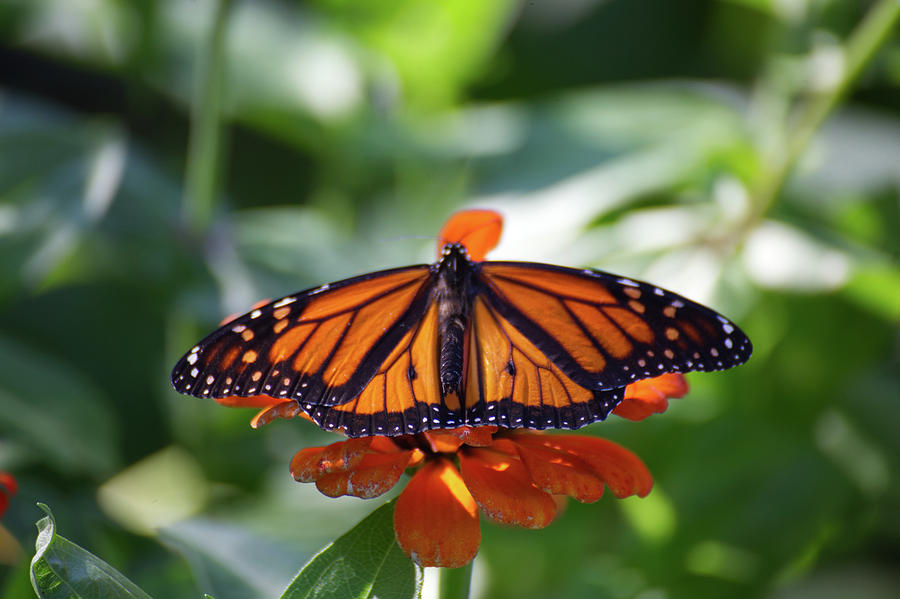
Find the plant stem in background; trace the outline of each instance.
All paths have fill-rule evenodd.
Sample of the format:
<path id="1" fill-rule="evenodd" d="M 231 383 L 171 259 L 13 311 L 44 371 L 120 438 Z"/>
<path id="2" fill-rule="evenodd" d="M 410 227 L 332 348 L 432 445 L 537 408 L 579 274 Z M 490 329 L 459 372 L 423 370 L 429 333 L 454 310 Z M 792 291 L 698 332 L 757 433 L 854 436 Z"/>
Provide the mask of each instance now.
<path id="1" fill-rule="evenodd" d="M 473 562 L 471 562 L 465 566 L 458 568 L 441 568 L 439 578 L 439 591 L 438 595 L 439 599 L 467 599 L 469 595 Z"/>
<path id="2" fill-rule="evenodd" d="M 198 81 L 193 105 L 187 163 L 184 199 L 184 215 L 193 230 L 199 232 L 206 231 L 212 216 L 216 193 L 217 170 L 220 152 L 220 126 L 221 106 L 224 84 L 224 43 L 227 20 L 231 0 L 215 0 L 211 29 L 201 49 L 198 64 Z"/>
<path id="3" fill-rule="evenodd" d="M 888 38 L 891 30 L 900 17 L 900 0 L 880 0 L 871 9 L 850 35 L 845 45 L 843 54 L 844 62 L 840 79 L 831 89 L 810 99 L 800 110 L 796 126 L 788 136 L 787 147 L 777 160 L 767 168 L 754 192 L 754 207 L 748 217 L 744 231 L 748 231 L 763 217 L 780 193 L 790 173 L 818 130 L 860 75 L 863 69 Z"/>

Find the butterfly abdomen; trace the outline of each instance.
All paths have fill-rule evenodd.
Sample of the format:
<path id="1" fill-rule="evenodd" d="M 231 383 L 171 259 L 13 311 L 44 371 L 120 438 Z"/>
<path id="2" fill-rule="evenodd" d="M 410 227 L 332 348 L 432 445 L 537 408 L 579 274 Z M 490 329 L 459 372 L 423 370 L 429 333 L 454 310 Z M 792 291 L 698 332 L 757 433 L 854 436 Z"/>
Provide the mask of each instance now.
<path id="1" fill-rule="evenodd" d="M 455 392 L 460 395 L 463 380 L 465 336 L 469 323 L 472 306 L 471 290 L 472 282 L 472 266 L 461 247 L 448 245 L 441 260 L 437 265 L 437 278 L 433 292 L 433 297 L 438 309 L 438 328 L 439 375 L 442 397 Z"/>
<path id="2" fill-rule="evenodd" d="M 463 344 L 465 328 L 464 320 L 455 315 L 444 323 L 441 331 L 440 346 L 439 369 L 442 395 L 446 395 L 453 392 L 458 392 L 462 381 L 463 363 Z"/>

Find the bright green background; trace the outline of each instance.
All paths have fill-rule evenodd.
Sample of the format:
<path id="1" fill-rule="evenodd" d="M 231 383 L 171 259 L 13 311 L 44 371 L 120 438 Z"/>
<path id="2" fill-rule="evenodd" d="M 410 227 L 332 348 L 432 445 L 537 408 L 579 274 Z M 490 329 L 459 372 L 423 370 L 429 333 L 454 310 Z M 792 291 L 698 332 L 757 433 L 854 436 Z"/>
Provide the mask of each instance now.
<path id="1" fill-rule="evenodd" d="M 303 421 L 278 422 L 252 432 L 248 413 L 181 396 L 169 389 L 168 371 L 182 352 L 230 312 L 242 311 L 255 301 L 375 269 L 433 260 L 433 236 L 450 211 L 466 205 L 492 206 L 506 214 L 505 239 L 493 256 L 597 267 L 649 280 L 710 304 L 741 324 L 757 347 L 751 363 L 732 372 L 691 376 L 692 392 L 662 415 L 637 424 L 616 419 L 586 428 L 638 452 L 657 479 L 648 499 L 571 505 L 557 522 L 541 532 L 483 526 L 484 541 L 475 568 L 474 595 L 493 598 L 900 597 L 900 267 L 900 34 L 886 38 L 822 129 L 810 115 L 836 95 L 843 46 L 875 3 L 852 0 L 568 0 L 561 2 L 434 0 L 355 2 L 232 1 L 223 30 L 223 93 L 195 107 L 200 118 L 222 110 L 224 122 L 214 191 L 203 178 L 210 148 L 194 133 L 192 167 L 187 168 L 192 102 L 210 71 L 204 58 L 215 3 L 208 0 L 4 0 L 0 8 L 0 465 L 22 485 L 2 523 L 0 558 L 0 586 L 21 597 L 43 502 L 52 506 L 61 535 L 108 561 L 154 597 L 277 597 L 308 557 L 381 503 L 330 499 L 290 479 L 286 465 L 299 448 L 333 439 Z M 803 136 L 819 131 L 801 157 Z M 795 166 L 783 189 L 780 173 Z"/>

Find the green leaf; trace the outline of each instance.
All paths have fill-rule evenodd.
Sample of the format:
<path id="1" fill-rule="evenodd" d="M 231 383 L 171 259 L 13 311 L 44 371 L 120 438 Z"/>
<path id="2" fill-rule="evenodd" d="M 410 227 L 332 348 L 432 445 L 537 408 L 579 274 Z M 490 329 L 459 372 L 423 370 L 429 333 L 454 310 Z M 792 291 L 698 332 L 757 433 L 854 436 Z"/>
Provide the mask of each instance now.
<path id="1" fill-rule="evenodd" d="M 859 266 L 843 291 L 850 298 L 863 307 L 889 321 L 897 321 L 900 317 L 900 269 L 885 263 L 870 262 Z"/>
<path id="2" fill-rule="evenodd" d="M 48 515 L 37 522 L 39 532 L 36 544 L 36 553 L 31 564 L 31 574 L 32 586 L 40 599 L 70 599 L 74 598 L 107 599 L 128 598 L 151 599 L 146 593 L 110 565 L 77 545 L 56 534 L 55 521 L 49 507 L 39 502 L 38 506 Z"/>
<path id="3" fill-rule="evenodd" d="M 409 560 L 396 543 L 393 526 L 394 502 L 388 502 L 320 552 L 305 566 L 284 592 L 282 599 L 368 598 L 395 599 L 417 597 L 421 589 L 422 579 L 422 569 Z"/>
<path id="4" fill-rule="evenodd" d="M 0 339 L 0 425 L 7 435 L 20 441 L 43 460 L 60 471 L 70 473 L 85 473 L 98 478 L 106 477 L 117 468 L 117 433 L 112 423 L 108 400 L 79 371 L 47 354 L 10 339 Z"/>
<path id="5" fill-rule="evenodd" d="M 464 85 L 473 79 L 493 53 L 499 38 L 503 36 L 518 9 L 517 3 L 506 0 L 490 2 L 470 2 L 466 0 L 446 0 L 439 2 L 412 0 L 361 3 L 344 0 L 322 0 L 318 4 L 330 17 L 342 25 L 371 50 L 387 58 L 400 77 L 406 101 L 412 105 L 439 106 L 457 96 Z"/>
<path id="6" fill-rule="evenodd" d="M 353 236 L 346 233 L 323 211 L 314 208 L 294 206 L 246 210 L 236 213 L 233 222 L 236 246 L 240 253 L 255 269 L 260 268 L 293 277 L 303 276 L 301 284 L 315 285 L 317 281 L 326 280 L 347 268 L 347 263 L 353 263 L 363 251 L 352 244 Z M 327 246 L 334 247 L 334 251 L 322 258 L 319 248 Z"/>
<path id="7" fill-rule="evenodd" d="M 246 597 L 275 597 L 296 572 L 297 564 L 303 563 L 310 553 L 303 554 L 293 545 L 268 540 L 242 527 L 210 519 L 197 518 L 179 521 L 160 530 L 159 540 L 182 555 L 189 564 L 199 587 L 219 599 L 242 599 Z"/>

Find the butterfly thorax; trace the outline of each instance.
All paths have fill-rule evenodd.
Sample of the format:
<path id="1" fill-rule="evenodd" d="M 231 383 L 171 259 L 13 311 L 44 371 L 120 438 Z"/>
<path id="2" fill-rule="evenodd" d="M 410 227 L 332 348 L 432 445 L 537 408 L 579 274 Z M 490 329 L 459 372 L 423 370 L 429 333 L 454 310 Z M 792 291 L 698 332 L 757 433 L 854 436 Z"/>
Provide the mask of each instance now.
<path id="1" fill-rule="evenodd" d="M 444 246 L 441 259 L 435 266 L 437 279 L 432 291 L 433 299 L 437 309 L 438 321 L 439 376 L 442 396 L 446 396 L 452 393 L 462 396 L 461 389 L 463 381 L 465 336 L 470 317 L 472 302 L 474 270 L 463 246 L 456 244 L 448 244 Z"/>

